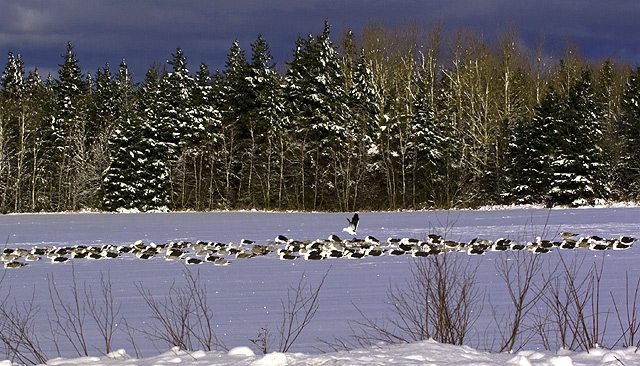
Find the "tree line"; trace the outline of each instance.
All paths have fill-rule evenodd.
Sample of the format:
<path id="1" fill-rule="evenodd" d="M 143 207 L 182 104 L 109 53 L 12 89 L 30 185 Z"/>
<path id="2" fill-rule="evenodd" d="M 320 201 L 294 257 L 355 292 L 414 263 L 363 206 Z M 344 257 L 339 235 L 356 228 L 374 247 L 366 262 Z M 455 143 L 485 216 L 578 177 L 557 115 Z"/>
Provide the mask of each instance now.
<path id="1" fill-rule="evenodd" d="M 411 24 L 391 28 L 374 22 L 366 26 L 358 38 L 348 30 L 332 41 L 328 22 L 321 33 L 298 38 L 285 71 L 278 72 L 267 42 L 258 35 L 248 56 L 237 41 L 232 44 L 223 70 L 213 72 L 202 62 L 195 73 L 189 71 L 186 57 L 179 47 L 166 64 L 152 64 L 139 84 L 132 79 L 124 59 L 113 73 L 108 63 L 93 74 L 83 73 L 70 42 L 56 76 L 40 77 L 37 69 L 25 72 L 22 57 L 9 52 L 0 90 L 0 209 L 4 212 L 91 210 L 209 210 L 220 209 L 319 210 L 336 211 L 470 207 L 489 204 L 534 203 L 550 202 L 577 206 L 604 200 L 637 200 L 640 193 L 640 68 L 609 60 L 585 60 L 576 48 L 569 45 L 560 57 L 546 53 L 543 41 L 528 49 L 513 28 L 499 33 L 495 40 L 487 41 L 473 31 L 462 30 L 446 35 L 441 25 L 427 28 Z"/>

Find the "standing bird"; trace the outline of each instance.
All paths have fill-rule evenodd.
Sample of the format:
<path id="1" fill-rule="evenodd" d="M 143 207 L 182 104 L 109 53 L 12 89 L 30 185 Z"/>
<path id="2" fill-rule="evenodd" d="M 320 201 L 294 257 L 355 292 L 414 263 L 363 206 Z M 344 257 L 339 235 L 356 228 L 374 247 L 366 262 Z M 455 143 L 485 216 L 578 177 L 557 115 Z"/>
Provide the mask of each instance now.
<path id="1" fill-rule="evenodd" d="M 358 213 L 355 213 L 352 218 L 351 220 L 347 218 L 348 223 L 349 221 L 349 226 L 342 229 L 344 230 L 341 230 L 355 236 L 356 234 L 357 229 L 359 221 L 359 218 Z"/>
<path id="2" fill-rule="evenodd" d="M 574 233 L 568 232 L 560 232 L 559 234 L 561 235 L 563 239 L 567 240 L 568 239 L 572 239 L 577 236 L 579 235 Z"/>

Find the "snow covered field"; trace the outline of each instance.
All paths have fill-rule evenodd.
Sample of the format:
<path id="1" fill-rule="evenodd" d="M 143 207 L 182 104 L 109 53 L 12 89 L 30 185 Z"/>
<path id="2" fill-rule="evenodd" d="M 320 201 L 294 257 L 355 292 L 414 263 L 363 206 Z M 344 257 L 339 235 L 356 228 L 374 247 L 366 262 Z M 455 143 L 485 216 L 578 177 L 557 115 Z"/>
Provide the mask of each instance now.
<path id="1" fill-rule="evenodd" d="M 161 258 L 144 261 L 131 257 L 94 261 L 75 258 L 71 264 L 53 264 L 45 259 L 22 268 L 6 270 L 0 290 L 18 304 L 33 300 L 40 308 L 37 318 L 41 344 L 50 359 L 59 356 L 50 339 L 51 303 L 47 278 L 53 277 L 61 291 L 71 284 L 73 273 L 79 285 L 99 286 L 101 276 L 108 276 L 113 286 L 115 300 L 121 306 L 120 314 L 130 326 L 143 330 L 151 321 L 148 308 L 135 286 L 142 286 L 156 296 L 164 297 L 172 284 L 180 285 L 184 279 L 184 271 L 199 272 L 213 309 L 217 335 L 229 349 L 241 346 L 252 347 L 249 339 L 255 338 L 263 326 L 275 330 L 282 322 L 282 302 L 289 288 L 298 284 L 302 275 L 308 284 L 315 285 L 328 273 L 319 297 L 319 308 L 315 317 L 286 355 L 272 354 L 265 356 L 229 356 L 226 351 L 194 352 L 170 351 L 165 344 L 151 342 L 140 334 L 134 335 L 139 358 L 121 322 L 114 338 L 114 349 L 123 349 L 112 355 L 115 359 L 100 358 L 101 340 L 95 329 L 88 329 L 86 337 L 95 358 L 75 359 L 74 349 L 61 349 L 62 359 L 51 359 L 50 365 L 156 365 L 174 363 L 201 365 L 256 364 L 278 364 L 285 360 L 290 364 L 308 365 L 323 364 L 362 365 L 413 364 L 456 365 L 512 363 L 519 365 L 594 365 L 609 361 L 613 364 L 640 364 L 640 356 L 630 350 L 548 353 L 533 342 L 516 354 L 475 351 L 489 348 L 492 317 L 486 304 L 469 338 L 470 348 L 439 344 L 431 341 L 407 345 L 384 345 L 366 350 L 320 353 L 329 349 L 319 340 L 331 341 L 336 337 L 348 337 L 351 333 L 349 320 L 362 320 L 357 309 L 375 319 L 389 310 L 387 292 L 389 285 L 403 285 L 410 276 L 410 256 L 384 256 L 359 259 L 330 259 L 319 261 L 282 261 L 276 255 L 232 260 L 230 265 L 221 267 L 208 263 L 185 267 L 180 261 L 168 262 Z M 282 234 L 296 240 L 312 240 L 340 233 L 350 214 L 329 213 L 215 212 L 203 213 L 5 215 L 0 220 L 0 237 L 11 247 L 123 244 L 128 245 L 140 239 L 146 242 L 197 241 L 239 242 L 243 238 L 265 243 Z M 429 233 L 445 234 L 450 240 L 467 241 L 477 237 L 494 240 L 501 237 L 532 241 L 538 234 L 548 239 L 558 239 L 558 232 L 565 231 L 608 238 L 623 235 L 640 237 L 640 208 L 622 208 L 580 209 L 506 209 L 502 210 L 360 213 L 358 236 L 425 238 Z M 603 302 L 610 303 L 609 291 L 616 296 L 623 296 L 625 271 L 636 279 L 640 252 L 637 246 L 628 250 L 599 252 L 575 250 L 585 256 L 586 265 L 606 254 L 603 286 L 606 290 Z M 464 256 L 478 265 L 479 286 L 492 306 L 502 308 L 508 306 L 504 284 L 496 273 L 495 264 L 504 254 L 496 251 L 480 256 Z M 614 336 L 618 326 L 612 314 L 606 329 Z M 557 261 L 556 253 L 544 254 L 550 263 Z"/>

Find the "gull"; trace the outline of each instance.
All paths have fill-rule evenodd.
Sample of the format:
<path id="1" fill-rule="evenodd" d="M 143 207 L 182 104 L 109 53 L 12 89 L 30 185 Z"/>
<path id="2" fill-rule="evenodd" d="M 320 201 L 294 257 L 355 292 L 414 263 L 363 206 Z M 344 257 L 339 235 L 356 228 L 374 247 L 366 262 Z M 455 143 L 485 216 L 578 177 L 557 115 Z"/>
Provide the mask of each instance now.
<path id="1" fill-rule="evenodd" d="M 344 228 L 341 230 L 355 236 L 357 230 L 359 219 L 358 213 L 355 213 L 352 218 L 351 220 L 347 218 L 348 223 L 349 221 L 349 226 Z"/>
<path id="2" fill-rule="evenodd" d="M 571 239 L 577 236 L 578 234 L 573 233 L 569 232 L 562 232 L 558 233 L 564 238 L 562 239 Z"/>

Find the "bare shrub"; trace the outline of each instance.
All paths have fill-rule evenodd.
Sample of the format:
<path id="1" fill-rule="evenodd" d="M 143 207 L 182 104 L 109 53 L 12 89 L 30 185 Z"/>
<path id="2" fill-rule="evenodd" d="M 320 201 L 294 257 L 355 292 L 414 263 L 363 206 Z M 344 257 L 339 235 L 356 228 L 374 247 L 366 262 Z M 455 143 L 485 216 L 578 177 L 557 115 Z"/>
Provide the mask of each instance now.
<path id="1" fill-rule="evenodd" d="M 640 330 L 639 298 L 640 292 L 640 276 L 638 279 L 633 290 L 633 296 L 631 296 L 629 278 L 628 272 L 625 272 L 625 300 L 619 309 L 615 296 L 610 292 L 618 322 L 620 326 L 621 335 L 615 343 L 614 346 L 621 342 L 621 347 L 636 347 L 636 351 L 640 346 L 640 337 L 638 337 L 638 333 Z"/>
<path id="2" fill-rule="evenodd" d="M 75 269 L 72 269 L 72 280 L 69 287 L 70 297 L 61 292 L 52 273 L 47 277 L 50 301 L 52 310 L 48 314 L 52 340 L 60 353 L 60 340 L 64 339 L 70 344 L 79 356 L 89 356 L 89 346 L 103 354 L 107 354 L 113 351 L 112 340 L 117 328 L 120 318 L 120 306 L 114 300 L 110 275 L 106 277 L 101 273 L 100 278 L 99 295 L 94 295 L 93 286 L 89 285 L 84 281 L 81 289 L 76 280 Z M 87 344 L 87 321 L 91 321 L 95 325 L 103 344 L 103 348 Z"/>
<path id="3" fill-rule="evenodd" d="M 109 276 L 105 279 L 101 272 L 100 279 L 100 295 L 96 298 L 93 293 L 92 288 L 85 283 L 84 288 L 85 298 L 89 315 L 94 321 L 104 343 L 103 354 L 108 354 L 113 351 L 112 344 L 112 339 L 117 329 L 117 325 L 120 319 L 120 305 L 115 303 L 112 290 L 112 284 Z"/>
<path id="4" fill-rule="evenodd" d="M 388 295 L 391 312 L 380 319 L 374 319 L 369 317 L 356 307 L 363 320 L 350 321 L 352 332 L 350 339 L 337 339 L 332 342 L 323 341 L 324 344 L 335 350 L 350 349 L 356 346 L 370 346 L 379 342 L 396 343 L 407 343 L 433 339 L 439 342 L 457 345 L 462 345 L 481 312 L 481 296 L 476 284 L 477 265 L 472 265 L 469 259 L 453 253 L 418 258 L 410 262 L 411 277 L 406 281 L 405 286 L 400 287 L 393 283 L 389 284 Z"/>
<path id="5" fill-rule="evenodd" d="M 291 347 L 295 342 L 314 317 L 319 307 L 319 297 L 320 291 L 329 273 L 329 268 L 316 287 L 305 284 L 305 273 L 303 272 L 299 281 L 296 287 L 290 287 L 287 291 L 287 301 L 281 298 L 282 308 L 282 322 L 277 328 L 278 352 L 288 352 Z M 269 352 L 276 336 L 272 335 L 270 327 L 266 326 L 261 328 L 256 338 L 250 340 L 258 349 L 261 352 L 265 354 Z"/>
<path id="6" fill-rule="evenodd" d="M 30 302 L 23 302 L 20 307 L 17 303 L 9 305 L 8 300 L 8 294 L 0 303 L 0 339 L 5 349 L 5 354 L 12 363 L 17 362 L 23 364 L 45 364 L 48 358 L 41 346 L 40 346 L 35 328 L 35 320 L 36 316 L 40 310 L 38 306 L 34 305 L 35 289 Z"/>
<path id="7" fill-rule="evenodd" d="M 274 337 L 270 334 L 270 328 L 265 326 L 261 328 L 256 338 L 250 340 L 250 342 L 256 346 L 261 353 L 266 354 L 270 352 L 271 346 Z"/>
<path id="8" fill-rule="evenodd" d="M 600 308 L 600 287 L 604 266 L 604 255 L 601 265 L 594 264 L 592 270 L 582 275 L 581 271 L 584 260 L 584 256 L 580 261 L 576 258 L 570 262 L 566 261 L 563 256 L 559 253 L 560 265 L 559 269 L 560 274 L 549 281 L 549 290 L 543 300 L 548 307 L 546 329 L 542 330 L 546 334 L 556 334 L 556 342 L 559 346 L 567 349 L 588 351 L 594 347 L 601 346 L 605 335 L 609 311 L 602 312 Z"/>
<path id="9" fill-rule="evenodd" d="M 144 357 L 143 353 L 141 351 L 138 346 L 135 335 L 137 331 L 138 332 L 137 328 L 130 326 L 127 321 L 126 318 L 123 318 L 124 327 L 124 331 L 125 331 L 127 335 L 127 339 L 129 343 L 133 349 L 135 354 L 135 358 L 139 359 Z"/>
<path id="10" fill-rule="evenodd" d="M 305 281 L 305 275 L 303 272 L 296 288 L 290 287 L 287 292 L 287 302 L 282 301 L 283 319 L 280 327 L 278 327 L 279 341 L 279 352 L 287 352 L 316 314 L 319 304 L 319 297 L 320 291 L 329 273 L 330 268 L 322 278 L 315 289 L 310 285 L 306 286 Z M 304 289 L 309 289 L 306 293 Z"/>
<path id="11" fill-rule="evenodd" d="M 151 312 L 151 316 L 157 323 L 150 325 L 150 329 L 135 329 L 153 342 L 159 341 L 167 344 L 172 347 L 176 346 L 183 350 L 194 350 L 198 348 L 208 351 L 216 349 L 226 349 L 222 341 L 218 339 L 214 331 L 215 326 L 212 322 L 213 316 L 213 311 L 207 301 L 207 287 L 201 283 L 199 270 L 195 276 L 185 268 L 183 272 L 186 282 L 184 287 L 177 287 L 174 282 L 162 300 L 156 299 L 151 292 L 140 284 L 135 285 Z"/>
<path id="12" fill-rule="evenodd" d="M 67 340 L 79 356 L 89 356 L 88 347 L 85 334 L 85 326 L 87 310 L 86 303 L 82 300 L 76 279 L 75 270 L 72 270 L 72 281 L 69 287 L 71 292 L 70 296 L 66 296 L 61 293 L 59 288 L 52 273 L 47 276 L 49 295 L 52 311 L 52 313 L 48 313 L 52 337 L 59 354 L 59 337 Z M 68 303 L 66 299 L 71 299 Z"/>
<path id="13" fill-rule="evenodd" d="M 505 283 L 511 306 L 507 311 L 500 311 L 500 317 L 496 308 L 492 308 L 493 315 L 500 337 L 499 352 L 519 350 L 532 338 L 535 332 L 529 332 L 532 326 L 525 323 L 540 300 L 540 296 L 553 276 L 547 276 L 546 280 L 541 280 L 543 267 L 542 262 L 542 256 L 528 251 L 518 251 L 512 252 L 506 251 L 501 259 L 496 261 L 495 267 L 499 276 Z"/>

